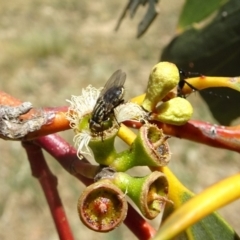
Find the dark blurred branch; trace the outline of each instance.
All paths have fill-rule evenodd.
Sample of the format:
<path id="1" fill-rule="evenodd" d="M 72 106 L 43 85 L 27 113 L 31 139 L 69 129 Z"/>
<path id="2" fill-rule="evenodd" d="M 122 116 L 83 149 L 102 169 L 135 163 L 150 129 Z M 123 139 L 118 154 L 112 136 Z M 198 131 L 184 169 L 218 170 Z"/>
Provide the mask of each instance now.
<path id="1" fill-rule="evenodd" d="M 116 32 L 120 27 L 120 26 L 128 11 L 129 11 L 131 19 L 132 18 L 133 18 L 140 4 L 144 6 L 147 2 L 149 4 L 148 7 L 147 11 L 145 15 L 141 21 L 138 26 L 137 37 L 138 38 L 140 38 L 147 30 L 151 24 L 158 14 L 157 3 L 158 5 L 158 0 L 129 0 L 129 1 L 123 10 L 123 11 L 119 19 L 115 28 Z"/>

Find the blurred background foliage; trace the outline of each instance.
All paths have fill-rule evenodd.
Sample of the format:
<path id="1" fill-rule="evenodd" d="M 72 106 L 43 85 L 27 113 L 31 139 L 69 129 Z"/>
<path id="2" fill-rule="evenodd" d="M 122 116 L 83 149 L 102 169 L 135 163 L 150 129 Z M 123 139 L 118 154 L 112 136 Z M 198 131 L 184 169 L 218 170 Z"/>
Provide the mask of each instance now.
<path id="1" fill-rule="evenodd" d="M 70 99 L 71 95 L 81 95 L 81 89 L 90 84 L 100 88 L 115 70 L 120 68 L 127 73 L 126 90 L 125 100 L 143 93 L 146 87 L 149 73 L 151 69 L 159 60 L 159 56 L 164 48 L 176 34 L 176 27 L 184 1 L 164 0 L 160 2 L 160 13 L 145 35 L 139 39 L 135 39 L 137 26 L 147 9 L 140 7 L 134 19 L 125 18 L 118 32 L 114 31 L 118 18 L 127 2 L 104 0 L 106 1 L 52 0 L 0 1 L 0 85 L 2 90 L 24 101 L 31 101 L 35 107 L 48 106 L 59 106 L 66 105 L 66 99 Z M 25 153 L 18 142 L 2 141 L 0 148 L 2 164 L 0 174 L 1 187 L 0 192 L 0 239 L 33 239 L 58 239 L 48 207 L 38 183 L 31 175 Z M 183 140 L 171 138 L 170 141 L 172 156 L 170 167 L 188 188 L 197 193 L 206 187 L 225 177 L 238 172 L 239 166 L 239 154 L 224 150 L 217 149 Z M 79 221 L 76 209 L 77 199 L 84 186 L 63 170 L 51 157 L 45 154 L 53 173 L 58 177 L 60 194 L 76 239 L 86 238 L 91 239 L 124 239 L 129 237 L 135 239 L 126 227 L 122 226 L 110 233 L 106 234 L 95 233 L 89 230 Z M 193 94 L 188 98 L 192 103 L 195 110 L 193 118 L 216 123 L 206 105 L 197 94 Z M 239 223 L 240 219 L 237 209 L 240 205 L 240 200 L 219 211 L 240 235 Z M 74 134 L 69 131 L 60 134 L 71 143 Z"/>
<path id="2" fill-rule="evenodd" d="M 161 59 L 173 62 L 183 69 L 188 69 L 188 71 L 197 72 L 204 75 L 213 76 L 227 76 L 231 77 L 240 76 L 239 64 L 240 58 L 240 51 L 239 47 L 240 43 L 240 2 L 237 0 L 211 0 L 205 5 L 199 6 L 200 2 L 195 0 L 187 1 L 183 10 L 179 21 L 178 28 L 181 33 L 173 39 L 162 52 Z M 218 122 L 224 125 L 229 125 L 240 116 L 240 96 L 239 92 L 231 89 L 230 88 L 217 88 L 207 89 L 200 92 L 201 95 L 206 102 L 214 117 Z M 197 12 L 196 16 L 192 14 Z M 200 17 L 207 17 L 203 19 Z"/>

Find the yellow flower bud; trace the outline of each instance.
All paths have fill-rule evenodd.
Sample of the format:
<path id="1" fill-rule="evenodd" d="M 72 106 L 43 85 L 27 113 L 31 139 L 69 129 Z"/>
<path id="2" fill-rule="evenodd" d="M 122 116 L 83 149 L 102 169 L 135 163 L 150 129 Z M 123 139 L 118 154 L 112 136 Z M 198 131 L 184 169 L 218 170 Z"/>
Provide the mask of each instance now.
<path id="1" fill-rule="evenodd" d="M 183 98 L 177 97 L 163 103 L 157 107 L 156 112 L 157 113 L 152 114 L 151 118 L 154 120 L 160 121 L 166 123 L 176 125 L 182 125 L 189 121 L 193 113 L 193 109 L 191 105 L 187 100 Z"/>
<path id="2" fill-rule="evenodd" d="M 160 62 L 154 66 L 150 74 L 146 94 L 146 96 L 142 104 L 142 107 L 146 110 L 150 112 L 154 110 L 156 106 L 167 94 L 170 91 L 178 84 L 180 78 L 179 74 L 179 70 L 175 64 L 168 62 Z"/>

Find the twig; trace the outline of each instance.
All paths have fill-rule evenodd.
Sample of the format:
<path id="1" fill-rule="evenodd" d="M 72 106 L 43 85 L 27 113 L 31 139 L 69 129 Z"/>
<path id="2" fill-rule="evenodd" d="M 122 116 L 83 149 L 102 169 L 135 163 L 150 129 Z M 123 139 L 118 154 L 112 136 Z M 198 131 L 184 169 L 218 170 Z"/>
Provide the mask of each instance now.
<path id="1" fill-rule="evenodd" d="M 191 120 L 184 125 L 178 126 L 161 123 L 162 122 L 152 121 L 152 122 L 162 129 L 165 134 L 176 137 L 193 141 L 217 148 L 221 148 L 230 150 L 240 152 L 240 126 L 236 126 L 230 127 L 213 124 L 201 121 Z M 134 121 L 127 121 L 123 123 L 127 126 L 138 129 L 143 125 L 143 123 Z"/>
<path id="2" fill-rule="evenodd" d="M 36 145 L 31 142 L 23 142 L 22 144 L 26 151 L 31 168 L 33 176 L 38 179 L 41 185 L 48 203 L 52 216 L 54 220 L 57 231 L 61 240 L 72 240 L 74 239 L 67 219 L 61 200 L 58 193 L 57 186 L 57 179 L 52 173 L 48 167 L 40 147 Z"/>
<path id="3" fill-rule="evenodd" d="M 192 120 L 181 126 L 177 126 L 169 125 L 161 123 L 156 123 L 159 127 L 163 129 L 164 133 L 177 137 L 182 138 L 201 143 L 218 148 L 222 148 L 238 152 L 240 153 L 240 126 L 230 127 L 220 126 L 200 121 Z"/>

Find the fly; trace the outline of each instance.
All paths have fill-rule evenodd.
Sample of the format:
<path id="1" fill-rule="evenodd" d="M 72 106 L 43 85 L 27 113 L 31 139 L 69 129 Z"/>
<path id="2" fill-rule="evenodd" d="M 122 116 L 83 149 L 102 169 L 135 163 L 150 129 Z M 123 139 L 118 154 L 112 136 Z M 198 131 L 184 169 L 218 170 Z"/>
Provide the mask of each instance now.
<path id="1" fill-rule="evenodd" d="M 92 116 L 89 122 L 90 129 L 96 132 L 103 132 L 105 128 L 104 129 L 104 124 L 108 121 L 109 121 L 111 116 L 114 116 L 114 108 L 115 108 L 124 102 L 123 98 L 124 94 L 124 85 L 126 77 L 126 73 L 125 73 L 120 70 L 115 71 L 106 83 L 99 96 L 94 107 L 92 114 Z"/>
<path id="2" fill-rule="evenodd" d="M 183 94 L 182 90 L 185 84 L 186 84 L 195 91 L 199 91 L 199 90 L 185 80 L 185 78 L 189 77 L 191 75 L 195 75 L 202 76 L 198 73 L 194 73 L 188 72 L 187 73 L 181 69 L 179 69 L 180 80 L 179 81 L 177 88 L 177 94 L 179 97 L 186 98 L 186 95 Z"/>
<path id="3" fill-rule="evenodd" d="M 218 94 L 213 91 L 215 90 L 206 90 L 204 89 L 200 90 L 195 87 L 191 84 L 185 80 L 185 78 L 189 78 L 191 76 L 199 76 L 197 77 L 204 76 L 200 74 L 195 72 L 186 72 L 181 69 L 179 69 L 180 80 L 179 81 L 177 88 L 177 96 L 184 98 L 186 98 L 186 95 L 183 94 L 182 90 L 185 84 L 187 84 L 192 90 L 200 92 L 201 91 L 201 93 L 205 93 L 217 96 L 218 97 L 223 97 L 223 96 Z M 229 99 L 229 96 L 224 96 L 228 99 Z M 202 94 L 202 96 L 205 100 L 206 102 L 205 96 L 204 98 Z"/>

